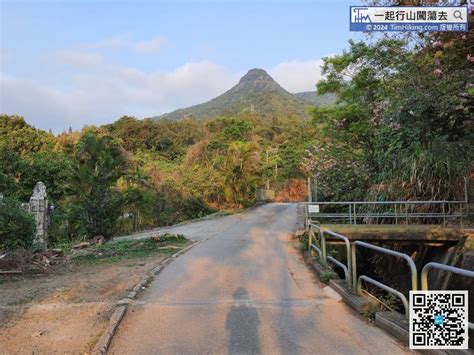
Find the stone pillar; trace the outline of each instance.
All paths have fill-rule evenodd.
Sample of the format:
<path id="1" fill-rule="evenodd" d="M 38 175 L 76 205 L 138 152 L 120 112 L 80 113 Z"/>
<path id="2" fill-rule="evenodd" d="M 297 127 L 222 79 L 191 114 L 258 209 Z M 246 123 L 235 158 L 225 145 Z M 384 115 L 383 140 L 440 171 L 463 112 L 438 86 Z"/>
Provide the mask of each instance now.
<path id="1" fill-rule="evenodd" d="M 42 248 L 46 248 L 47 240 L 48 217 L 48 213 L 49 209 L 45 184 L 39 181 L 34 188 L 33 193 L 28 203 L 29 207 L 29 212 L 34 215 L 36 223 L 36 233 L 35 237 L 34 244 Z"/>

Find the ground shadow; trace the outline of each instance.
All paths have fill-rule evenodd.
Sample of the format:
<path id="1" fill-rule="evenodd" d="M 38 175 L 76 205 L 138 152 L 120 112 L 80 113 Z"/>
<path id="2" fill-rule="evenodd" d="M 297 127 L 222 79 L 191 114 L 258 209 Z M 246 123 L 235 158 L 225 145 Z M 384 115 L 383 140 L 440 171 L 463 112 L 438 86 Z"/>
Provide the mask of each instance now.
<path id="1" fill-rule="evenodd" d="M 227 315 L 226 322 L 226 328 L 229 334 L 228 354 L 261 354 L 258 332 L 260 323 L 260 321 L 258 313 L 255 307 L 251 305 L 247 290 L 241 286 L 233 294 L 234 303 Z"/>

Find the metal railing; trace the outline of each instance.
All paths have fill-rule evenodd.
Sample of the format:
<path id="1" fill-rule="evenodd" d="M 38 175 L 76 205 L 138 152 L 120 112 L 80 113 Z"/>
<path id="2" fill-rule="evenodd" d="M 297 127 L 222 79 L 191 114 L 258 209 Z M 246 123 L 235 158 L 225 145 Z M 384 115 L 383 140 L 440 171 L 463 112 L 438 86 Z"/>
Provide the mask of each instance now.
<path id="1" fill-rule="evenodd" d="M 308 232 L 309 236 L 308 241 L 308 247 L 310 251 L 315 250 L 318 254 L 323 264 L 327 263 L 326 262 L 325 253 L 325 247 L 323 250 L 321 234 L 321 229 L 318 225 L 311 223 L 308 226 Z M 313 238 L 316 242 L 317 239 L 313 229 L 317 229 L 317 232 L 319 236 L 319 240 L 318 241 L 321 247 L 322 248 L 319 247 L 315 244 L 313 244 Z"/>
<path id="2" fill-rule="evenodd" d="M 361 284 L 362 280 L 370 283 L 382 289 L 395 295 L 401 299 L 404 305 L 405 309 L 405 316 L 408 317 L 408 303 L 404 295 L 400 292 L 388 286 L 365 275 L 361 275 L 357 280 L 356 253 L 356 247 L 358 246 L 374 250 L 378 252 L 386 254 L 397 257 L 403 258 L 408 264 L 410 268 L 411 276 L 411 290 L 417 290 L 418 286 L 417 271 L 416 266 L 412 259 L 408 255 L 385 248 L 381 247 L 371 244 L 359 241 L 354 241 L 352 248 L 352 275 L 353 279 L 352 283 L 353 285 L 357 284 L 356 293 L 360 293 L 361 289 Z"/>
<path id="3" fill-rule="evenodd" d="M 364 281 L 372 284 L 398 297 L 402 301 L 405 311 L 405 317 L 407 317 L 408 319 L 409 313 L 409 303 L 406 297 L 400 292 L 376 280 L 364 275 L 362 275 L 358 278 L 357 287 L 357 293 L 360 293 L 362 290 L 362 281 Z"/>
<path id="4" fill-rule="evenodd" d="M 362 290 L 362 282 L 369 283 L 379 288 L 396 296 L 402 301 L 405 311 L 405 316 L 409 317 L 409 302 L 403 293 L 366 275 L 361 275 L 357 278 L 357 247 L 361 247 L 369 249 L 392 256 L 401 258 L 405 260 L 410 268 L 411 280 L 411 290 L 417 291 L 418 287 L 418 274 L 416 266 L 411 257 L 406 254 L 364 242 L 360 241 L 354 241 L 351 246 L 349 238 L 337 233 L 322 228 L 316 224 L 311 222 L 307 225 L 309 236 L 309 248 L 318 252 L 321 262 L 326 266 L 328 260 L 341 267 L 344 271 L 347 284 L 349 289 L 352 287 L 357 294 L 360 294 Z M 421 274 L 421 290 L 428 290 L 428 273 L 430 269 L 434 268 L 454 273 L 468 277 L 474 277 L 474 271 L 467 270 L 439 263 L 431 262 L 423 267 Z M 326 254 L 326 234 L 334 238 L 339 239 L 344 241 L 346 248 L 348 265 L 347 266 L 338 260 Z M 469 323 L 469 328 L 474 330 L 474 323 Z M 312 242 L 318 240 L 319 246 Z M 319 237 L 317 239 L 315 231 Z"/>
<path id="5" fill-rule="evenodd" d="M 347 266 L 333 257 L 327 255 L 326 259 L 331 261 L 343 269 L 348 287 L 351 288 L 352 285 L 351 280 L 351 276 L 352 272 L 351 270 L 352 266 L 351 261 L 351 251 L 350 242 L 348 238 L 344 236 L 334 232 L 327 230 L 322 230 L 322 240 L 325 246 L 326 243 L 325 234 L 327 234 L 334 238 L 339 239 L 344 241 L 346 248 L 346 254 Z"/>
<path id="6" fill-rule="evenodd" d="M 306 208 L 306 217 L 310 223 L 312 218 L 335 220 L 355 225 L 362 222 L 368 224 L 373 223 L 377 224 L 381 220 L 389 220 L 393 223 L 398 224 L 403 221 L 408 224 L 410 220 L 417 219 L 421 219 L 446 225 L 447 221 L 459 219 L 461 224 L 463 218 L 467 213 L 467 200 L 459 201 L 451 201 L 444 200 L 440 201 L 348 201 L 326 202 L 305 202 Z M 429 207 L 430 212 L 423 212 L 422 207 Z M 332 206 L 332 211 L 320 211 L 320 209 L 327 209 Z M 348 212 L 340 211 L 344 210 Z"/>
<path id="7" fill-rule="evenodd" d="M 434 268 L 445 271 L 457 274 L 468 277 L 474 277 L 474 271 L 468 270 L 447 265 L 434 262 L 430 262 L 425 265 L 422 270 L 421 275 L 421 290 L 428 290 L 428 274 L 429 270 Z M 468 322 L 469 329 L 474 330 L 474 323 Z"/>
<path id="8" fill-rule="evenodd" d="M 379 252 L 393 256 L 402 258 L 407 261 L 410 269 L 411 275 L 411 280 L 412 290 L 417 290 L 418 286 L 417 271 L 416 266 L 413 260 L 407 255 L 396 251 L 360 241 L 354 241 L 352 249 L 352 266 L 353 284 L 355 284 L 356 279 L 357 275 L 356 266 L 356 246 L 359 246 L 374 250 Z"/>
<path id="9" fill-rule="evenodd" d="M 344 236 L 334 232 L 328 230 L 324 230 L 319 226 L 313 223 L 309 223 L 309 249 L 318 252 L 319 256 L 323 263 L 323 264 L 327 265 L 327 261 L 330 261 L 338 266 L 343 270 L 345 277 L 346 282 L 348 287 L 351 288 L 352 287 L 351 280 L 351 263 L 350 242 L 348 238 Z M 329 235 L 334 238 L 339 239 L 344 241 L 346 248 L 346 254 L 347 266 L 340 261 L 331 256 L 328 256 L 326 252 L 326 239 L 325 234 Z M 316 229 L 318 233 L 319 237 L 319 241 L 320 247 L 312 243 L 313 238 L 316 239 L 316 236 L 313 229 Z"/>

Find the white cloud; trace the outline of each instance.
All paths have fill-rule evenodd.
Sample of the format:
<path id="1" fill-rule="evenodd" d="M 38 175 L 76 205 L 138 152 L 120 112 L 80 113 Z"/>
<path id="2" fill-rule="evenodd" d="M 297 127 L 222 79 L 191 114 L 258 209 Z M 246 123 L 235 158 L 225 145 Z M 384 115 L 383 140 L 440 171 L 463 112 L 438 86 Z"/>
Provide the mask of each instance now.
<path id="1" fill-rule="evenodd" d="M 103 57 L 99 54 L 91 52 L 80 51 L 76 50 L 61 50 L 46 56 L 47 59 L 51 59 L 61 64 L 70 65 L 75 66 L 81 68 L 83 67 L 96 66 L 103 62 Z"/>
<path id="2" fill-rule="evenodd" d="M 147 41 L 142 41 L 138 42 L 135 44 L 133 44 L 133 47 L 137 53 L 156 53 L 162 51 L 163 48 L 166 43 L 166 39 L 163 37 L 158 37 Z"/>
<path id="3" fill-rule="evenodd" d="M 79 124 L 74 124 L 81 114 L 85 112 L 79 107 L 73 107 L 67 96 L 56 90 L 38 85 L 32 81 L 15 78 L 0 73 L 0 112 L 3 114 L 18 114 L 23 116 L 31 123 L 40 128 L 47 129 L 56 127 L 58 130 L 67 128 L 70 125 L 77 127 L 81 127 L 84 122 Z"/>
<path id="4" fill-rule="evenodd" d="M 97 42 L 87 45 L 89 47 L 99 49 L 97 48 L 102 48 L 106 49 L 111 48 L 118 48 L 126 46 L 130 41 L 129 37 L 124 35 L 117 35 L 115 36 L 109 37 Z"/>
<path id="5" fill-rule="evenodd" d="M 86 124 L 101 124 L 113 121 L 124 115 L 133 115 L 139 117 L 148 117 L 167 112 L 173 109 L 203 102 L 221 94 L 238 80 L 239 74 L 232 73 L 225 68 L 212 62 L 202 61 L 203 62 L 187 63 L 169 72 L 145 72 L 132 68 L 127 68 L 103 63 L 78 74 L 71 73 L 72 82 L 67 82 L 72 89 L 67 91 L 44 85 L 28 80 L 12 77 L 4 74 L 0 75 L 0 113 L 23 115 L 27 121 L 42 129 L 53 129 L 56 133 L 71 126 L 77 129 Z"/>
<path id="6" fill-rule="evenodd" d="M 168 42 L 165 36 L 159 36 L 146 40 L 137 41 L 132 39 L 129 35 L 119 35 L 115 36 L 109 37 L 97 42 L 84 45 L 82 47 L 93 49 L 116 49 L 127 50 L 142 54 L 149 54 L 162 52 Z"/>
<path id="7" fill-rule="evenodd" d="M 302 61 L 296 60 L 279 63 L 279 64 L 269 70 L 269 74 L 281 85 L 287 90 L 293 93 L 304 91 L 315 91 L 315 84 L 322 78 L 321 71 L 321 66 L 324 62 L 320 59 L 315 60 L 310 60 Z"/>
<path id="8" fill-rule="evenodd" d="M 87 124 L 94 124 L 98 125 L 114 121 L 123 115 L 131 115 L 142 118 L 156 115 L 209 100 L 221 94 L 232 87 L 245 72 L 232 71 L 225 67 L 209 61 L 189 62 L 169 71 L 157 71 L 147 72 L 134 68 L 115 65 L 107 62 L 100 57 L 96 57 L 87 52 L 64 52 L 56 55 L 56 59 L 74 65 L 65 71 L 51 70 L 51 81 L 47 84 L 10 76 L 0 73 L 0 113 L 17 114 L 24 116 L 26 120 L 37 127 L 44 129 L 52 128 L 55 133 L 71 127 L 78 129 Z M 320 77 L 319 60 L 293 61 L 281 63 L 270 69 L 269 73 L 285 88 L 291 92 L 314 90 L 314 85 Z"/>

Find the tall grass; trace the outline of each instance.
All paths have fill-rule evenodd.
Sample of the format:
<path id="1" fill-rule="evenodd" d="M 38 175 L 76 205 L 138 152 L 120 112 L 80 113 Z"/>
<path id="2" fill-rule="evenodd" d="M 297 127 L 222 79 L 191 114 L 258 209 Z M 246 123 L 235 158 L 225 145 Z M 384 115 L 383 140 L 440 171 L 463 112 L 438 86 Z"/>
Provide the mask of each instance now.
<path id="1" fill-rule="evenodd" d="M 397 151 L 391 158 L 386 156 L 387 162 L 379 175 L 379 183 L 372 186 L 368 194 L 368 199 L 381 200 L 399 199 L 404 200 L 457 200 L 464 199 L 464 178 L 468 176 L 473 166 L 472 161 L 473 155 L 468 145 L 457 142 L 450 142 L 439 138 L 434 140 L 426 147 L 422 147 L 419 143 L 415 142 L 406 149 Z"/>

